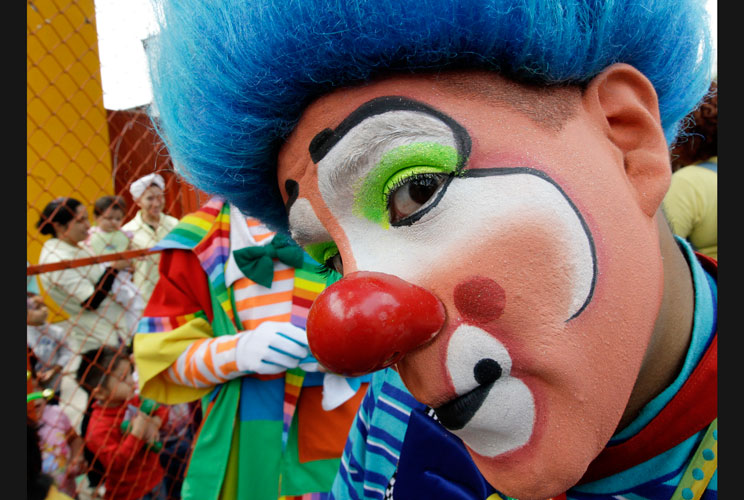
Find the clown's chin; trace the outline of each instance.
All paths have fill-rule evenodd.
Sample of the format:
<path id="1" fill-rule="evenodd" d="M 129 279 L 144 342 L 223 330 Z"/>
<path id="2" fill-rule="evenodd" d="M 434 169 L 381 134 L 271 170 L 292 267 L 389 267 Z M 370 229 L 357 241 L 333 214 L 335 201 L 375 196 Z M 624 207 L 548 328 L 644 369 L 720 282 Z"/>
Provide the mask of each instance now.
<path id="1" fill-rule="evenodd" d="M 507 460 L 503 460 L 484 457 L 467 448 L 475 464 L 483 476 L 495 489 L 507 496 L 521 500 L 545 500 L 557 497 L 576 484 L 583 474 L 582 470 L 569 471 L 563 470 L 561 474 L 552 469 L 554 464 L 563 469 L 562 465 L 550 463 L 546 468 L 528 459 L 520 460 L 511 457 Z"/>

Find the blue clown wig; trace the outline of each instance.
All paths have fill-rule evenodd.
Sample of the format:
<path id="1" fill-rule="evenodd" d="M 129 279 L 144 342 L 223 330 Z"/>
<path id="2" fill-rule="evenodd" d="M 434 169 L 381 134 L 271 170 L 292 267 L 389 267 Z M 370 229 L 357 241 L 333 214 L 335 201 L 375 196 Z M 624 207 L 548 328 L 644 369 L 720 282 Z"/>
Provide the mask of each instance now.
<path id="1" fill-rule="evenodd" d="M 163 25 L 155 48 L 152 75 L 157 124 L 180 173 L 199 189 L 222 196 L 276 230 L 286 230 L 287 220 L 276 181 L 277 151 L 311 101 L 337 87 L 352 85 L 392 71 L 410 72 L 454 68 L 476 68 L 493 70 L 521 81 L 548 85 L 585 84 L 612 63 L 625 62 L 637 68 L 652 82 L 658 94 L 662 123 L 668 143 L 674 141 L 680 120 L 703 98 L 711 79 L 711 49 L 707 15 L 701 0 L 188 0 L 163 0 Z"/>

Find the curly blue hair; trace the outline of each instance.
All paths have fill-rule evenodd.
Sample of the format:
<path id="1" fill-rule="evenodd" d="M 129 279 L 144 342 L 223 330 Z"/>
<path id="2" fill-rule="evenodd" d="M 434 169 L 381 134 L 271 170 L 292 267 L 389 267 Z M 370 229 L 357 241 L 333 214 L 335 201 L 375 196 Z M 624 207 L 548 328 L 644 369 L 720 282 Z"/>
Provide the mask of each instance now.
<path id="1" fill-rule="evenodd" d="M 585 84 L 612 63 L 625 62 L 637 68 L 652 82 L 658 94 L 662 125 L 669 144 L 676 137 L 680 120 L 702 100 L 711 80 L 711 42 L 704 2 L 696 0 L 372 0 L 162 0 L 162 29 L 156 41 L 151 69 L 156 117 L 155 122 L 180 173 L 197 188 L 223 197 L 276 230 L 287 230 L 287 218 L 276 181 L 276 160 L 279 147 L 294 128 L 308 103 L 333 89 L 365 81 L 385 72 L 412 72 L 438 69 L 475 68 L 497 71 L 518 81 L 542 84 Z"/>

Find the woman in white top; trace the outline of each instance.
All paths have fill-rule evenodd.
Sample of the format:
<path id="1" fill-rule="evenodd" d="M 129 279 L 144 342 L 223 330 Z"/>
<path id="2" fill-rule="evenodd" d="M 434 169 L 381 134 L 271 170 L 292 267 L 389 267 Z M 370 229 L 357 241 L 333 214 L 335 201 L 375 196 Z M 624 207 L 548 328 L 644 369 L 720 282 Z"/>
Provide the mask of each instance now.
<path id="1" fill-rule="evenodd" d="M 119 271 L 130 265 L 126 260 L 119 260 L 107 265 L 97 264 L 68 268 L 40 274 L 40 282 L 49 295 L 70 317 L 67 341 L 71 350 L 77 353 L 106 344 L 115 346 L 129 340 L 125 322 L 125 308 L 116 302 L 111 291 Z M 46 206 L 36 226 L 42 234 L 53 236 L 42 247 L 39 263 L 44 264 L 90 257 L 92 253 L 78 245 L 86 238 L 90 226 L 86 209 L 79 201 L 72 198 L 57 198 Z"/>
<path id="2" fill-rule="evenodd" d="M 124 225 L 121 229 L 131 232 L 133 236 L 131 243 L 133 249 L 140 249 L 151 248 L 170 232 L 178 224 L 178 219 L 163 213 L 165 201 L 164 193 L 165 183 L 163 177 L 155 173 L 151 173 L 133 182 L 130 187 L 130 192 L 135 202 L 140 208 L 135 217 Z M 140 291 L 143 300 L 147 303 L 159 277 L 158 269 L 160 254 L 156 253 L 145 257 L 137 258 L 134 262 L 135 269 L 133 281 Z"/>

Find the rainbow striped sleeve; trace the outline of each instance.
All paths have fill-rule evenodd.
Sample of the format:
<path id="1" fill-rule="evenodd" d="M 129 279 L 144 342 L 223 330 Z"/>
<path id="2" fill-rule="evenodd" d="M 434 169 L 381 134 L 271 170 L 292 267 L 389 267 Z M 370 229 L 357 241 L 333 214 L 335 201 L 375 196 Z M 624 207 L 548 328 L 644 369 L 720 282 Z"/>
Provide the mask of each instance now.
<path id="1" fill-rule="evenodd" d="M 310 307 L 319 294 L 323 291 L 326 286 L 326 278 L 317 273 L 318 264 L 305 252 L 303 267 L 295 270 L 295 275 L 294 288 L 292 300 L 291 323 L 296 326 L 306 328 L 307 317 Z"/>
<path id="2" fill-rule="evenodd" d="M 318 265 L 308 254 L 304 253 L 303 268 L 295 269 L 290 322 L 295 326 L 305 329 L 309 310 L 316 297 L 323 291 L 326 285 L 326 278 L 317 273 Z M 305 373 L 302 369 L 296 368 L 287 372 L 285 379 L 285 386 L 283 408 L 283 421 L 282 440 L 283 450 L 287 443 L 290 427 L 297 405 L 298 398 L 304 381 Z"/>
<path id="3" fill-rule="evenodd" d="M 200 318 L 207 320 L 206 314 L 202 311 L 196 311 L 198 312 L 177 316 L 153 317 L 142 317 L 137 326 L 136 333 L 141 333 L 145 334 L 150 333 L 157 333 L 171 331 L 179 327 L 184 325 L 193 319 Z"/>
<path id="4" fill-rule="evenodd" d="M 168 332 L 186 324 L 193 319 L 200 318 L 207 320 L 207 314 L 203 311 L 197 311 L 197 312 L 180 316 L 143 316 L 137 325 L 137 329 L 135 333 L 153 333 Z"/>

